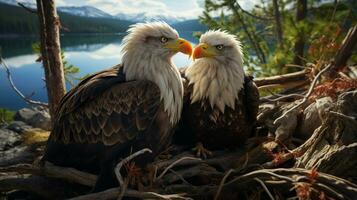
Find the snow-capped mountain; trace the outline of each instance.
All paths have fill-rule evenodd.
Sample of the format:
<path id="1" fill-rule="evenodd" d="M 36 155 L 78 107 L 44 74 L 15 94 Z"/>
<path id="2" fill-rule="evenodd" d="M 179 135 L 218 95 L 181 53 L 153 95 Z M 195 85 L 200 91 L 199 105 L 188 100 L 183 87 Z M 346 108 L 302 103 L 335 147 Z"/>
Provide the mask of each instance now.
<path id="1" fill-rule="evenodd" d="M 123 20 L 127 20 L 135 22 L 139 22 L 154 21 L 159 20 L 164 21 L 170 24 L 171 24 L 182 21 L 187 20 L 186 18 L 182 17 L 175 16 L 162 14 L 146 13 L 140 13 L 128 14 L 120 13 L 114 16 L 117 18 Z"/>
<path id="2" fill-rule="evenodd" d="M 70 6 L 68 7 L 59 7 L 56 9 L 60 12 L 61 12 L 77 16 L 87 17 L 106 18 L 113 18 L 113 16 L 99 9 L 95 8 L 91 6 Z M 36 9 L 36 4 L 32 3 L 28 0 L 0 0 L 0 3 L 4 3 L 10 5 L 18 6 L 18 1 L 27 7 L 34 9 Z"/>
<path id="3" fill-rule="evenodd" d="M 58 7 L 58 11 L 73 15 L 87 17 L 106 18 L 112 18 L 113 16 L 99 9 L 95 8 L 91 6 L 83 6 L 79 7 L 73 6 L 69 6 L 71 7 Z"/>
<path id="4" fill-rule="evenodd" d="M 0 3 L 2 3 L 10 5 L 18 6 L 18 3 L 22 3 L 25 6 L 29 8 L 36 9 L 36 7 L 37 7 L 35 3 L 31 3 L 30 1 L 26 0 L 0 0 Z"/>
<path id="5" fill-rule="evenodd" d="M 188 20 L 187 18 L 180 16 L 170 15 L 163 13 L 143 13 L 145 12 L 137 13 L 120 13 L 114 16 L 99 9 L 91 6 L 68 6 L 64 7 L 58 7 L 57 10 L 61 12 L 77 16 L 87 17 L 102 18 L 113 18 L 135 22 L 139 22 L 154 21 L 159 20 L 164 21 L 170 24 L 172 24 L 183 21 Z M 11 5 L 18 6 L 17 2 L 19 2 L 30 8 L 36 9 L 36 5 L 34 0 L 0 0 L 0 3 L 3 3 Z"/>

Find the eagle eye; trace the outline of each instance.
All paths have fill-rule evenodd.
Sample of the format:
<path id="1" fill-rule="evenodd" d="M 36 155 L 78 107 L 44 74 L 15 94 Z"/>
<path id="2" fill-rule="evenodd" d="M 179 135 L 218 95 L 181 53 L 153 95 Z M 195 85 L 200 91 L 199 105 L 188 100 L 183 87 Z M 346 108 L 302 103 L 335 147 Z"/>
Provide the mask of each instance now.
<path id="1" fill-rule="evenodd" d="M 224 46 L 221 44 L 219 45 L 214 46 L 217 48 L 215 49 L 222 50 Z"/>
<path id="2" fill-rule="evenodd" d="M 162 43 L 166 43 L 168 40 L 169 39 L 163 36 L 160 38 L 160 40 Z"/>

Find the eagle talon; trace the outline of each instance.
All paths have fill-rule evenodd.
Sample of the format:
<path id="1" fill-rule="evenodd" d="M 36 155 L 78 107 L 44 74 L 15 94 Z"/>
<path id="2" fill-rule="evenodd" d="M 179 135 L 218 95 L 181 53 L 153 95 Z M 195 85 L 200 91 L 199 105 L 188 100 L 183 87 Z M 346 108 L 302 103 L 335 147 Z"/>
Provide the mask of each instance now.
<path id="1" fill-rule="evenodd" d="M 197 143 L 195 147 L 191 150 L 194 151 L 196 153 L 196 157 L 200 157 L 206 159 L 207 157 L 212 155 L 212 152 L 205 148 L 201 142 Z"/>

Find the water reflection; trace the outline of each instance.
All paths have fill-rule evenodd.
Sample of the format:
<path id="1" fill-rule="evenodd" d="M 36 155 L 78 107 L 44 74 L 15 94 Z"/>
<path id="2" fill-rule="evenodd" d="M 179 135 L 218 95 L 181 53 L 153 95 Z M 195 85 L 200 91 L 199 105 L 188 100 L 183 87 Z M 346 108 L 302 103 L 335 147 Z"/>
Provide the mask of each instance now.
<path id="1" fill-rule="evenodd" d="M 124 34 L 106 35 L 70 35 L 61 37 L 61 45 L 68 63 L 76 66 L 80 68 L 80 75 L 82 76 L 89 73 L 93 73 L 117 64 L 121 62 L 121 42 Z M 14 81 L 19 89 L 26 95 L 35 94 L 31 97 L 36 100 L 47 101 L 45 86 L 43 79 L 44 74 L 41 64 L 34 61 L 39 57 L 32 52 L 31 45 L 39 41 L 37 37 L 30 37 L 12 38 L 0 38 L 0 44 L 2 51 L 2 55 L 9 66 L 11 70 Z M 6 74 L 4 69 L 0 67 L 0 107 L 4 107 L 15 110 L 26 106 L 26 103 L 13 92 L 6 78 Z M 186 55 L 180 53 L 173 57 L 173 62 L 179 67 L 186 66 L 191 62 Z M 180 36 L 188 40 L 194 44 L 198 43 L 197 39 L 193 38 L 191 32 L 183 32 Z"/>

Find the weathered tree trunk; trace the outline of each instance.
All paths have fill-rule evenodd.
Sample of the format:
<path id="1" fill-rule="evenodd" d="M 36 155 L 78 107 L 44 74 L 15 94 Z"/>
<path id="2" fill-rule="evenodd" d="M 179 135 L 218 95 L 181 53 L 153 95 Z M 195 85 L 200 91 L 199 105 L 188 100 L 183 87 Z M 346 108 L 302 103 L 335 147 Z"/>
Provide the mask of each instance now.
<path id="1" fill-rule="evenodd" d="M 56 9 L 54 0 L 37 0 L 37 7 L 40 27 L 41 49 L 42 60 L 45 73 L 46 84 L 48 96 L 49 108 L 50 114 L 52 118 L 62 97 L 63 97 L 66 91 L 65 85 L 64 72 L 61 54 L 59 28 L 60 24 Z"/>
<path id="2" fill-rule="evenodd" d="M 356 45 L 357 41 L 357 26 L 351 27 L 347 34 L 343 41 L 341 46 L 338 51 L 334 59 L 334 65 L 332 69 L 328 75 L 331 78 L 336 78 L 338 73 L 337 72 L 344 67 L 345 67 L 348 60 L 351 56 Z"/>
<path id="3" fill-rule="evenodd" d="M 315 168 L 319 171 L 355 181 L 357 180 L 357 159 L 350 159 L 357 157 L 357 135 L 355 134 L 357 129 L 357 119 L 356 121 L 357 113 L 357 90 L 353 90 L 339 95 L 337 102 L 332 105 L 329 112 L 325 114 L 326 116 L 320 128 L 316 129 L 314 133 L 316 135 L 314 144 L 310 146 L 304 154 L 299 158 L 295 164 L 295 167 L 303 167 L 307 169 Z"/>
<path id="4" fill-rule="evenodd" d="M 303 60 L 302 59 L 304 55 L 304 50 L 305 42 L 304 33 L 303 33 L 299 31 L 296 42 L 295 41 L 294 50 L 295 55 L 294 58 L 294 64 L 301 65 L 303 64 Z M 307 12 L 307 0 L 297 0 L 297 6 L 296 23 L 298 23 L 306 18 Z"/>
<path id="5" fill-rule="evenodd" d="M 284 46 L 283 41 L 283 34 L 281 20 L 280 16 L 281 17 L 279 9 L 278 0 L 273 0 L 274 14 L 275 22 L 276 24 L 277 38 L 279 46 L 282 47 Z"/>

